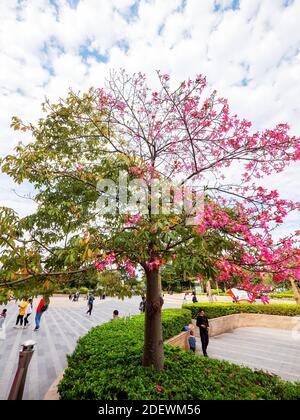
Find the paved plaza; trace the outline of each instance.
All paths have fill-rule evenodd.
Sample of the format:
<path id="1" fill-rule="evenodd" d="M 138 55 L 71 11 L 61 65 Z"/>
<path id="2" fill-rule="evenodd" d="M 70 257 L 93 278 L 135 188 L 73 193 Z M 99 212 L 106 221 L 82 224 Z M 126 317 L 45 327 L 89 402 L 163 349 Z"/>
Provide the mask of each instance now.
<path id="1" fill-rule="evenodd" d="M 29 366 L 23 398 L 33 400 L 42 399 L 52 383 L 67 365 L 66 355 L 72 353 L 79 337 L 85 335 L 90 328 L 111 320 L 113 309 L 118 309 L 121 316 L 127 316 L 139 313 L 138 309 L 140 298 L 136 297 L 122 301 L 115 298 L 107 298 L 103 300 L 96 299 L 92 316 L 86 315 L 87 305 L 86 301 L 80 298 L 79 302 L 70 302 L 67 296 L 52 297 L 49 308 L 42 317 L 41 328 L 39 332 L 33 332 L 34 324 L 34 314 L 31 315 L 31 323 L 28 329 L 13 329 L 19 308 L 15 302 L 11 302 L 7 305 L 8 313 L 6 324 L 6 340 L 0 340 L 0 401 L 7 398 L 16 371 L 18 360 L 18 353 L 23 342 L 31 338 L 37 343 L 35 351 Z M 210 356 L 220 359 L 224 359 L 255 368 L 262 368 L 278 374 L 289 380 L 300 380 L 300 339 L 296 340 L 292 338 L 290 331 L 273 330 L 260 328 L 243 328 L 230 333 L 211 338 L 208 350 Z M 183 302 L 183 295 L 166 295 L 164 308 L 180 308 Z M 202 347 L 198 341 L 198 350 Z M 207 301 L 207 297 L 203 297 L 203 301 Z M 39 302 L 35 299 L 34 306 Z M 188 303 L 192 300 L 189 296 Z"/>
<path id="2" fill-rule="evenodd" d="M 33 332 L 34 326 L 34 313 L 30 318 L 31 323 L 28 329 L 13 329 L 18 311 L 17 303 L 12 302 L 7 305 L 8 313 L 6 324 L 6 340 L 0 340 L 0 401 L 7 398 L 16 371 L 18 360 L 18 353 L 23 342 L 32 338 L 37 344 L 28 371 L 23 399 L 35 400 L 43 398 L 48 389 L 56 378 L 64 369 L 67 365 L 66 355 L 73 352 L 78 338 L 84 335 L 93 327 L 108 321 L 112 318 L 113 310 L 118 309 L 121 317 L 139 313 L 138 307 L 141 299 L 137 296 L 123 301 L 115 298 L 108 298 L 104 300 L 96 299 L 91 317 L 85 314 L 87 310 L 87 302 L 82 298 L 77 302 L 70 302 L 66 296 L 52 298 L 48 309 L 42 317 L 40 332 Z M 177 307 L 182 306 L 182 299 L 177 297 L 173 300 L 166 298 L 164 308 Z M 35 307 L 38 302 L 35 298 Z"/>
<path id="3" fill-rule="evenodd" d="M 291 331 L 256 327 L 246 327 L 237 329 L 229 333 L 225 333 L 211 338 L 208 348 L 208 353 L 210 357 L 229 361 L 236 364 L 247 366 L 254 369 L 261 369 L 280 376 L 285 380 L 294 381 L 300 381 L 300 334 Z M 201 345 L 199 341 L 198 350 L 200 353 Z"/>

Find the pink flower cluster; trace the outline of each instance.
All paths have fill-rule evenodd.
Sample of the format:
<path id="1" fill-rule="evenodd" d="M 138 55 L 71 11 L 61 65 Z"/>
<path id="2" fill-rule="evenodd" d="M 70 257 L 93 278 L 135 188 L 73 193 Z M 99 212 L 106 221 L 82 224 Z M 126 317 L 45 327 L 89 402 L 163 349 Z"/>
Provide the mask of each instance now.
<path id="1" fill-rule="evenodd" d="M 126 215 L 125 218 L 125 226 L 128 227 L 132 227 L 136 225 L 136 224 L 140 224 L 142 220 L 142 214 L 138 214 L 136 215 Z"/>
<path id="2" fill-rule="evenodd" d="M 101 271 L 105 270 L 107 266 L 113 264 L 116 258 L 114 253 L 113 252 L 104 258 L 100 260 L 95 264 L 95 268 L 99 271 Z"/>
<path id="3" fill-rule="evenodd" d="M 135 268 L 133 264 L 128 260 L 126 260 L 125 263 L 125 267 L 128 273 L 130 278 L 134 278 L 135 276 Z"/>
<path id="4" fill-rule="evenodd" d="M 128 273 L 130 279 L 135 277 L 135 267 L 130 260 L 126 259 L 124 262 L 124 260 L 120 260 L 118 263 L 118 265 L 119 269 L 124 270 Z"/>
<path id="5" fill-rule="evenodd" d="M 155 256 L 152 262 L 148 261 L 146 261 L 146 265 L 148 269 L 152 270 L 159 269 L 159 268 L 162 264 L 162 260 L 156 257 Z"/>

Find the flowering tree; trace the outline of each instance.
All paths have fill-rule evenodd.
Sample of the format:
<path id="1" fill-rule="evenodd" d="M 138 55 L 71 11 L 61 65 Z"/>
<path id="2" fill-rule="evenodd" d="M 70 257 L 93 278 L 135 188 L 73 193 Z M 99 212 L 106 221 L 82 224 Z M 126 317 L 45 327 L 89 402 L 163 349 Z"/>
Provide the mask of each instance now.
<path id="1" fill-rule="evenodd" d="M 15 155 L 8 156 L 2 162 L 2 170 L 20 182 L 27 178 L 35 187 L 36 212 L 21 220 L 11 209 L 2 209 L 1 218 L 0 242 L 3 252 L 1 258 L 1 287 L 11 288 L 41 285 L 48 290 L 52 281 L 63 282 L 87 272 L 103 271 L 112 268 L 127 274 L 128 281 L 135 276 L 136 267 L 140 267 L 146 275 L 147 299 L 145 317 L 145 335 L 143 365 L 162 369 L 164 364 L 161 318 L 162 299 L 160 295 L 159 272 L 162 265 L 184 255 L 189 258 L 191 250 L 201 257 L 194 258 L 195 270 L 210 266 L 218 273 L 219 279 L 225 281 L 235 276 L 243 283 L 251 286 L 253 279 L 262 278 L 267 273 L 299 279 L 299 260 L 295 256 L 297 241 L 292 236 L 274 243 L 271 233 L 289 212 L 300 209 L 298 204 L 280 198 L 275 190 L 269 191 L 255 182 L 264 176 L 281 171 L 292 162 L 300 159 L 300 140 L 288 134 L 289 128 L 285 123 L 261 132 L 251 132 L 251 123 L 230 114 L 227 100 L 217 96 L 216 92 L 205 95 L 206 79 L 200 75 L 171 89 L 168 76 L 158 73 L 159 89 L 155 92 L 147 86 L 145 76 L 141 74 L 127 75 L 124 71 L 117 73 L 113 72 L 103 89 L 92 89 L 83 96 L 71 92 L 67 98 L 54 105 L 47 102 L 43 106 L 47 115 L 36 126 L 23 124 L 17 117 L 13 119 L 13 129 L 30 130 L 35 139 L 31 144 L 17 146 Z M 228 182 L 225 176 L 230 167 L 242 172 L 235 182 Z M 217 253 L 207 249 L 216 239 L 224 244 Z"/>

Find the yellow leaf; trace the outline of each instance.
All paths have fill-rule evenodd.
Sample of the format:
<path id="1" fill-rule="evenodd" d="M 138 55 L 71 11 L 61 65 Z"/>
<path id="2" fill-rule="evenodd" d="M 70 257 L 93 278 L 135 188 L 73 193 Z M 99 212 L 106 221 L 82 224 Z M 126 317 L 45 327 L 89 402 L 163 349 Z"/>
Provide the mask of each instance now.
<path id="1" fill-rule="evenodd" d="M 28 270 L 25 266 L 22 270 L 22 274 L 26 276 L 28 275 Z"/>

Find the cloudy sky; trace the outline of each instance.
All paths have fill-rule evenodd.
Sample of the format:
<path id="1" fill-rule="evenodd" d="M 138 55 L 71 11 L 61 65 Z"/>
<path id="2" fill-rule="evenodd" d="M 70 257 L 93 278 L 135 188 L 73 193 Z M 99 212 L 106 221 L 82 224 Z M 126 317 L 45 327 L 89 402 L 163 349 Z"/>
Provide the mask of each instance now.
<path id="1" fill-rule="evenodd" d="M 40 104 L 46 96 L 53 100 L 65 96 L 69 88 L 83 91 L 92 86 L 101 86 L 110 68 L 124 68 L 129 71 L 142 71 L 147 73 L 151 82 L 155 77 L 155 70 L 159 69 L 170 74 L 176 82 L 200 73 L 205 74 L 212 89 L 216 89 L 221 96 L 227 96 L 233 112 L 252 121 L 255 129 L 268 128 L 278 122 L 289 122 L 291 133 L 300 136 L 300 29 L 300 0 L 90 0 L 0 0 L 0 157 L 11 152 L 15 144 L 24 137 L 9 128 L 11 116 L 17 115 L 28 121 L 34 122 L 41 115 Z M 285 198 L 300 200 L 300 186 L 299 165 L 293 165 L 284 173 L 264 180 L 264 184 L 272 188 L 276 187 Z M 0 205 L 12 206 L 23 215 L 32 209 L 32 202 L 18 197 L 13 190 L 22 195 L 28 191 L 28 186 L 14 186 L 6 176 L 0 175 Z M 287 232 L 299 227 L 299 215 L 292 215 L 282 230 Z"/>

